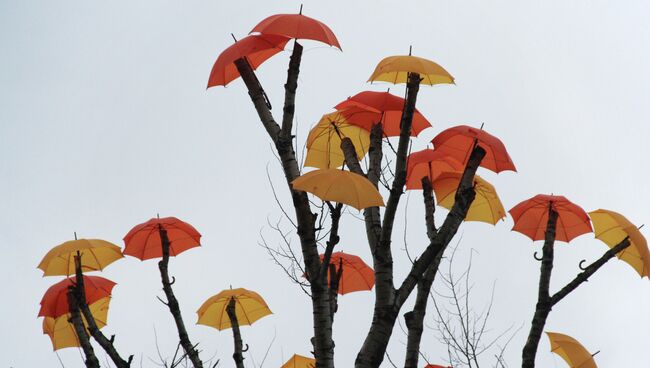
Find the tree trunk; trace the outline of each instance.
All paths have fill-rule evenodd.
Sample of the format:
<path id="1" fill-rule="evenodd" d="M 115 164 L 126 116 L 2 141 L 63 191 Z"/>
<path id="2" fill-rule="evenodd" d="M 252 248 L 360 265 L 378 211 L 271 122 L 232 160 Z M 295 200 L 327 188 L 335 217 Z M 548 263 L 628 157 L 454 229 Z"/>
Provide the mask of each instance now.
<path id="1" fill-rule="evenodd" d="M 159 224 L 159 232 L 161 240 L 162 252 L 163 256 L 158 265 L 160 271 L 163 289 L 167 299 L 167 305 L 173 317 L 177 327 L 180 343 L 191 362 L 195 368 L 202 368 L 203 364 L 195 347 L 191 342 L 182 318 L 179 304 L 173 292 L 168 272 L 168 266 L 170 254 L 170 243 L 167 235 L 167 231 Z"/>
<path id="2" fill-rule="evenodd" d="M 522 352 L 522 368 L 534 368 L 536 352 L 547 318 L 551 311 L 552 307 L 551 300 L 549 292 L 551 275 L 553 266 L 554 248 L 553 249 L 555 239 L 558 214 L 549 202 L 549 212 L 547 225 L 545 235 L 538 293 L 538 299 L 536 308 L 527 340 Z"/>
<path id="3" fill-rule="evenodd" d="M 75 287 L 70 287 L 68 291 L 68 299 L 70 316 L 70 320 L 75 330 L 76 334 L 85 356 L 85 364 L 87 368 L 99 368 L 100 366 L 99 362 L 95 354 L 81 316 L 77 300 Z"/>
<path id="4" fill-rule="evenodd" d="M 235 362 L 237 368 L 244 368 L 243 360 L 244 360 L 242 353 L 243 351 L 243 345 L 240 332 L 239 325 L 237 317 L 235 310 L 236 305 L 236 301 L 234 297 L 229 300 L 226 310 L 230 320 L 233 333 L 234 345 L 234 349 L 233 358 Z"/>
<path id="5" fill-rule="evenodd" d="M 114 336 L 109 340 L 99 329 L 86 301 L 84 282 L 81 265 L 81 255 L 79 254 L 75 256 L 76 283 L 75 292 L 78 305 L 85 319 L 88 326 L 88 330 L 92 336 L 106 352 L 114 363 L 117 368 L 129 368 L 133 357 L 133 355 L 130 356 L 128 361 L 123 360 L 113 345 Z"/>

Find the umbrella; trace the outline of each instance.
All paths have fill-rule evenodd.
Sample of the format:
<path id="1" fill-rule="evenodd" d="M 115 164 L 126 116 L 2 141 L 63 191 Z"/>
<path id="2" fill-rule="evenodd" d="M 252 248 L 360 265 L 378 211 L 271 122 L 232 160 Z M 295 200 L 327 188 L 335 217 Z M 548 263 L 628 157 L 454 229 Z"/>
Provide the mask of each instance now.
<path id="1" fill-rule="evenodd" d="M 336 252 L 331 255 L 330 264 L 334 265 L 337 273 L 339 270 L 339 266 L 343 268 L 339 285 L 338 293 L 342 295 L 357 291 L 369 291 L 374 287 L 375 281 L 374 273 L 373 269 L 366 264 L 362 259 L 356 256 L 342 252 Z M 322 253 L 320 256 L 321 262 L 325 256 Z"/>
<path id="2" fill-rule="evenodd" d="M 80 345 L 73 325 L 69 320 L 71 315 L 68 313 L 55 318 L 49 317 L 45 317 L 43 321 L 43 333 L 49 336 L 53 346 L 53 350 L 57 350 L 69 347 L 79 347 Z M 110 297 L 105 297 L 89 305 L 89 308 L 94 318 L 98 328 L 104 327 L 107 323 L 109 305 L 110 301 Z M 82 319 L 85 325 L 85 319 L 82 314 Z"/>
<path id="3" fill-rule="evenodd" d="M 432 61 L 418 57 L 409 55 L 407 56 L 393 56 L 385 58 L 379 62 L 369 79 L 368 82 L 381 81 L 386 81 L 394 84 L 407 83 L 409 73 L 418 73 L 422 79 L 421 84 L 431 85 L 440 84 L 454 84 L 454 79 L 443 67 Z"/>
<path id="4" fill-rule="evenodd" d="M 251 325 L 256 321 L 272 313 L 263 299 L 258 293 L 242 288 L 235 289 L 226 289 L 206 300 L 197 311 L 198 317 L 197 323 L 215 328 L 219 330 L 227 329 L 231 327 L 231 322 L 226 312 L 227 305 L 233 297 L 236 302 L 235 307 L 235 311 L 239 325 Z"/>
<path id="5" fill-rule="evenodd" d="M 308 39 L 322 42 L 335 47 L 341 50 L 341 47 L 336 37 L 332 31 L 328 26 L 321 22 L 312 18 L 305 16 L 301 14 L 278 14 L 268 17 L 260 22 L 252 29 L 251 33 L 256 32 L 263 34 L 268 34 L 285 36 L 290 38 L 299 39 Z"/>
<path id="6" fill-rule="evenodd" d="M 257 69 L 262 63 L 279 52 L 283 51 L 284 47 L 291 38 L 277 35 L 249 35 L 233 44 L 222 52 L 218 57 L 214 64 L 209 77 L 207 88 L 221 85 L 225 86 L 232 81 L 238 78 L 240 75 L 234 63 L 237 59 L 245 58 L 253 70 Z"/>
<path id="7" fill-rule="evenodd" d="M 405 99 L 386 92 L 363 91 L 355 95 L 336 105 L 335 109 L 340 111 L 351 123 L 370 131 L 373 125 L 381 122 L 384 135 L 388 137 L 400 135 L 400 129 L 402 113 L 405 105 Z M 423 130 L 431 126 L 430 122 L 416 109 L 413 114 L 413 118 L 411 135 L 416 136 Z"/>
<path id="8" fill-rule="evenodd" d="M 406 190 L 422 189 L 421 178 L 428 176 L 431 183 L 443 172 L 450 171 L 454 172 L 463 170 L 463 165 L 456 159 L 441 152 L 428 149 L 412 153 L 408 156 L 407 167 Z"/>
<path id="9" fill-rule="evenodd" d="M 363 176 L 352 172 L 335 169 L 321 169 L 306 173 L 295 179 L 292 183 L 294 190 L 299 190 L 311 193 L 315 195 L 324 201 L 333 201 L 351 206 L 359 210 L 369 207 L 384 206 L 383 200 L 380 194 L 373 184 Z"/>
<path id="10" fill-rule="evenodd" d="M 465 217 L 465 221 L 476 221 L 485 222 L 494 225 L 501 219 L 506 216 L 505 210 L 493 186 L 479 176 L 475 174 L 474 183 L 474 188 L 476 195 Z M 442 172 L 432 183 L 433 189 L 436 195 L 439 206 L 446 208 L 450 210 L 455 202 L 455 194 L 460 182 L 462 176 L 462 172 Z"/>
<path id="11" fill-rule="evenodd" d="M 480 165 L 481 166 L 497 173 L 508 170 L 516 172 L 516 169 L 504 145 L 499 139 L 483 130 L 463 125 L 446 129 L 433 138 L 432 142 L 436 151 L 442 152 L 455 158 L 465 165 L 475 145 L 485 148 L 486 154 Z"/>
<path id="12" fill-rule="evenodd" d="M 38 316 L 42 316 L 56 318 L 65 314 L 69 313 L 68 294 L 68 289 L 76 284 L 75 280 L 67 278 L 49 287 L 45 293 L 40 303 L 41 305 Z M 99 300 L 110 296 L 113 288 L 117 284 L 112 281 L 98 276 L 84 276 L 83 277 L 85 300 L 89 305 Z"/>
<path id="13" fill-rule="evenodd" d="M 582 208 L 576 205 L 563 196 L 545 195 L 540 194 L 518 204 L 509 211 L 514 221 L 513 231 L 519 232 L 534 240 L 544 240 L 548 219 L 549 205 L 558 214 L 555 240 L 558 241 L 568 242 L 580 235 L 593 231 L 588 216 Z"/>
<path id="14" fill-rule="evenodd" d="M 551 351 L 559 355 L 564 360 L 568 363 L 571 368 L 598 368 L 593 358 L 593 355 L 588 352 L 578 341 L 571 337 L 560 333 L 546 332 L 550 341 L 551 347 Z"/>
<path id="15" fill-rule="evenodd" d="M 316 367 L 316 363 L 315 359 L 309 358 L 298 354 L 294 354 L 290 359 L 281 366 L 281 368 L 312 368 Z"/>
<path id="16" fill-rule="evenodd" d="M 637 272 L 642 277 L 650 277 L 650 254 L 645 237 L 641 233 L 638 228 L 622 215 L 617 212 L 601 209 L 588 213 L 594 227 L 595 237 L 601 240 L 611 248 L 614 247 L 626 238 L 629 238 L 630 244 L 629 246 L 617 254 L 618 258 L 630 264 Z"/>
<path id="17" fill-rule="evenodd" d="M 81 265 L 82 271 L 91 271 L 102 270 L 111 263 L 123 257 L 120 247 L 107 241 L 96 239 L 77 239 L 60 244 L 53 248 L 47 253 L 37 267 L 44 271 L 44 276 L 54 276 L 58 275 L 67 276 L 71 275 L 75 273 L 75 263 L 74 258 L 78 253 L 81 257 Z"/>
<path id="18" fill-rule="evenodd" d="M 363 159 L 369 148 L 369 133 L 363 129 L 355 125 L 351 124 L 338 112 L 323 115 L 323 116 L 316 126 L 312 128 L 306 141 L 307 154 L 304 166 L 320 168 L 334 168 L 342 166 L 345 161 L 344 153 L 341 148 L 341 140 L 346 137 L 351 139 L 356 151 L 358 159 Z"/>
<path id="19" fill-rule="evenodd" d="M 192 226 L 174 217 L 166 217 L 164 218 L 153 218 L 146 222 L 138 225 L 131 229 L 124 238 L 125 245 L 124 254 L 132 256 L 143 260 L 162 257 L 162 241 L 160 235 L 160 229 L 166 230 L 170 245 L 170 256 L 175 256 L 189 249 L 200 246 L 200 233 Z"/>

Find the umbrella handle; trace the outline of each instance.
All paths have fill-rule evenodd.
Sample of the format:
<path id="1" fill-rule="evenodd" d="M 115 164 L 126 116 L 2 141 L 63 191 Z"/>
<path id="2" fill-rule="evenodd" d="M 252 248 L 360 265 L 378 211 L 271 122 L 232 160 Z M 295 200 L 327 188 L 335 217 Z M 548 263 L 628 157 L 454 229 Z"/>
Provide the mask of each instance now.
<path id="1" fill-rule="evenodd" d="M 584 271 L 588 268 L 583 266 L 583 264 L 587 261 L 584 259 L 580 261 L 579 264 L 579 268 L 583 271 Z"/>
<path id="2" fill-rule="evenodd" d="M 536 250 L 534 253 L 534 256 L 535 260 L 540 261 L 544 260 L 543 259 L 543 257 L 538 257 L 538 254 Z"/>

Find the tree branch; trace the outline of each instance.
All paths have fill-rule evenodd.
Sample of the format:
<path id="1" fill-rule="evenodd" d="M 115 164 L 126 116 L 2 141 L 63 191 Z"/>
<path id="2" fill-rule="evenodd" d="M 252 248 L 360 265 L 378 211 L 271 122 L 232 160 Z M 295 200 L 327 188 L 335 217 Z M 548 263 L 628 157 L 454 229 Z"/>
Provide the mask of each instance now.
<path id="1" fill-rule="evenodd" d="M 235 362 L 237 368 L 244 368 L 243 360 L 244 360 L 242 353 L 243 351 L 243 345 L 240 332 L 239 325 L 237 317 L 235 310 L 236 305 L 236 301 L 234 297 L 230 299 L 230 300 L 226 308 L 226 311 L 228 315 L 230 320 L 233 333 L 234 345 L 234 349 L 233 358 Z"/>
<path id="2" fill-rule="evenodd" d="M 68 289 L 67 297 L 69 305 L 70 319 L 80 344 L 84 352 L 85 358 L 85 364 L 87 368 L 99 368 L 100 364 L 95 354 L 81 316 L 77 300 L 75 288 L 74 285 Z"/>

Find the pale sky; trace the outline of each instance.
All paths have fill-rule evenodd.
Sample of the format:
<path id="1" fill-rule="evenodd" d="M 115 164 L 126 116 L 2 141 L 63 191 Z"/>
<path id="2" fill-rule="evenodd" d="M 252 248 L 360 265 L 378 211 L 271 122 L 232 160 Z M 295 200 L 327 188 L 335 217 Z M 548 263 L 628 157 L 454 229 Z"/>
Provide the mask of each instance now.
<path id="1" fill-rule="evenodd" d="M 0 305 L 0 367 L 55 367 L 60 365 L 37 315 L 42 294 L 59 277 L 42 277 L 36 266 L 50 248 L 72 238 L 75 230 L 81 237 L 106 239 L 122 246 L 122 238 L 131 227 L 156 215 L 175 216 L 194 225 L 203 234 L 202 245 L 170 260 L 170 272 L 179 280 L 174 285 L 192 341 L 199 342 L 205 361 L 215 355 L 225 367 L 232 366 L 232 333 L 195 325 L 196 311 L 205 299 L 232 285 L 256 290 L 275 313 L 242 330 L 244 342 L 250 345 L 245 364 L 258 367 L 271 340 L 276 336 L 264 367 L 278 367 L 294 353 L 310 355 L 311 303 L 298 287 L 291 284 L 258 244 L 262 234 L 274 245 L 281 241 L 266 224 L 281 217 L 266 176 L 267 167 L 282 201 L 291 203 L 282 175 L 241 79 L 224 88 L 205 89 L 210 69 L 218 54 L 232 43 L 230 32 L 241 38 L 266 15 L 297 12 L 300 2 L 132 1 L 93 2 L 0 0 L 0 191 L 3 195 L 0 222 L 2 301 Z M 645 0 L 510 1 L 304 1 L 304 13 L 328 24 L 338 37 L 344 52 L 307 40 L 300 74 L 296 115 L 300 146 L 310 127 L 339 101 L 362 90 L 384 91 L 389 85 L 365 83 L 379 59 L 408 52 L 436 61 L 456 77 L 456 86 L 421 87 L 417 106 L 434 125 L 413 142 L 414 149 L 422 149 L 438 131 L 459 124 L 480 125 L 503 140 L 519 172 L 496 175 L 483 169 L 479 174 L 495 185 L 506 209 L 538 193 L 562 194 L 588 211 L 603 208 L 621 212 L 636 224 L 650 223 L 647 162 L 650 113 L 650 27 L 646 24 L 650 6 Z M 622 261 L 612 260 L 585 284 L 554 308 L 545 329 L 574 336 L 593 352 L 600 367 L 648 367 L 646 332 L 650 326 L 650 284 Z M 464 223 L 457 258 L 460 269 L 474 252 L 472 304 L 477 311 L 485 306 L 496 281 L 495 301 L 489 325 L 494 335 L 511 326 L 523 326 L 506 351 L 508 366 L 517 368 L 536 300 L 539 263 L 531 255 L 542 246 L 511 230 L 511 218 L 494 226 L 478 223 Z M 116 346 L 123 355 L 136 354 L 136 367 L 156 367 L 155 327 L 163 356 L 171 356 L 178 340 L 171 315 L 154 296 L 163 296 L 156 263 L 127 257 L 98 274 L 116 282 L 105 334 L 117 334 Z M 342 295 L 334 326 L 337 367 L 351 367 L 369 326 L 374 296 L 370 292 Z M 420 191 L 403 197 L 393 241 L 397 283 L 409 269 L 404 249 L 404 219 L 407 215 L 406 238 L 412 253 L 426 246 Z M 551 289 L 556 290 L 577 274 L 580 259 L 594 260 L 608 248 L 589 233 L 568 244 L 558 243 Z M 280 117 L 289 51 L 276 55 L 257 71 Z M 363 223 L 346 215 L 338 249 L 356 254 L 371 264 Z M 432 363 L 444 363 L 446 348 L 437 341 L 437 332 L 426 328 L 421 349 Z M 538 367 L 566 367 L 543 336 L 538 350 Z M 397 325 L 388 351 L 395 362 L 403 366 L 406 337 Z M 58 351 L 66 367 L 83 367 L 78 349 Z M 404 86 L 392 86 L 391 92 L 402 95 Z M 483 366 L 492 366 L 493 359 L 486 355 Z"/>

